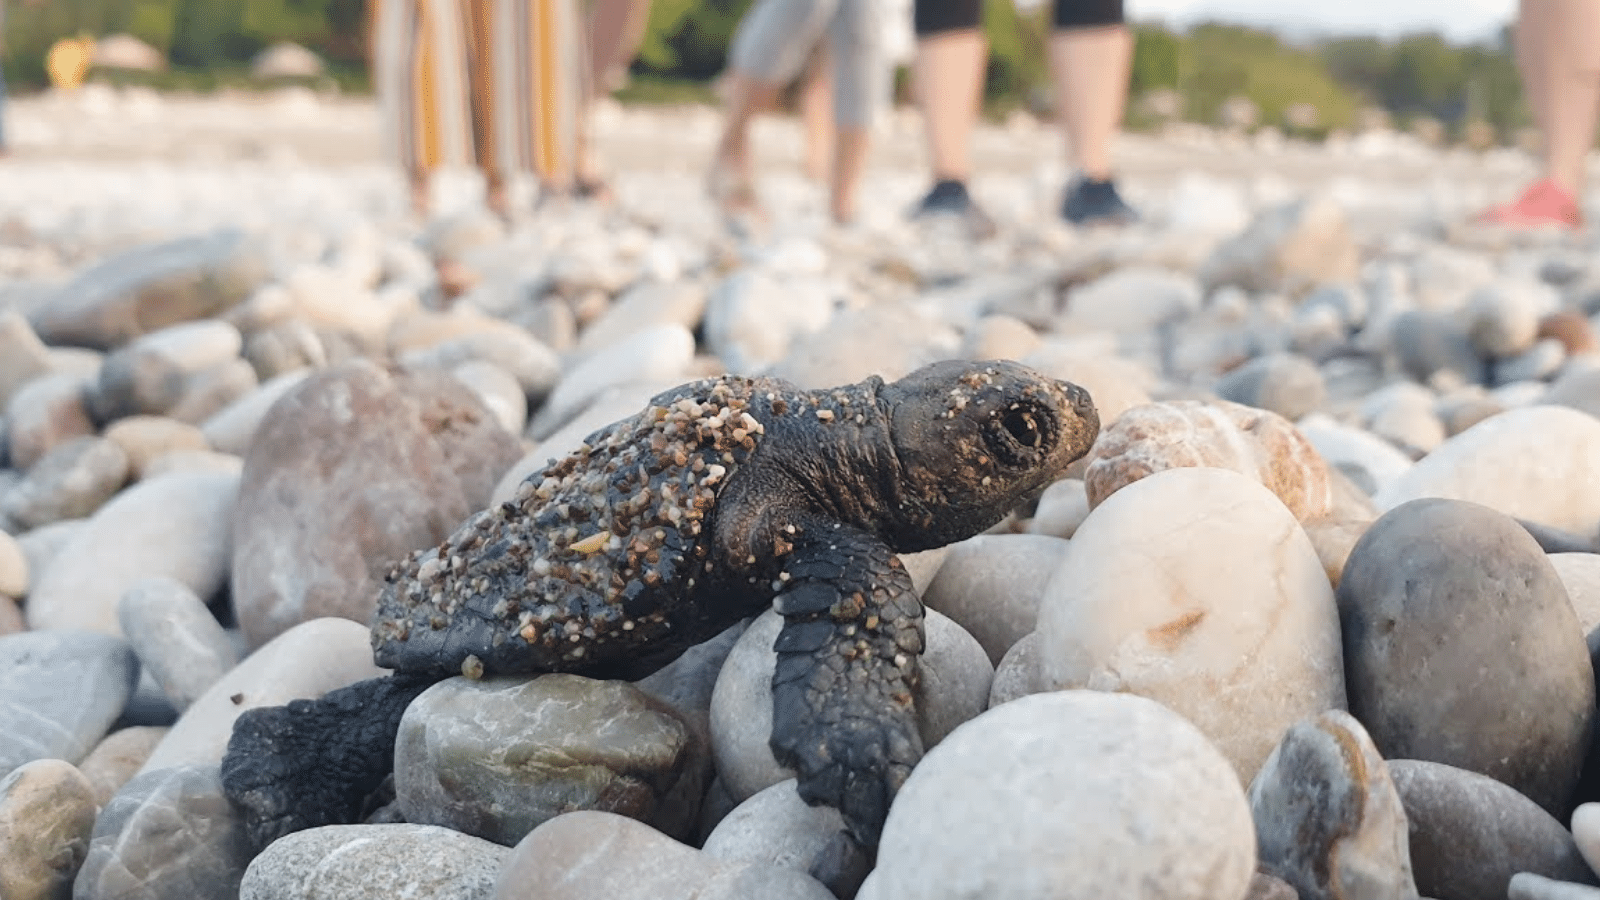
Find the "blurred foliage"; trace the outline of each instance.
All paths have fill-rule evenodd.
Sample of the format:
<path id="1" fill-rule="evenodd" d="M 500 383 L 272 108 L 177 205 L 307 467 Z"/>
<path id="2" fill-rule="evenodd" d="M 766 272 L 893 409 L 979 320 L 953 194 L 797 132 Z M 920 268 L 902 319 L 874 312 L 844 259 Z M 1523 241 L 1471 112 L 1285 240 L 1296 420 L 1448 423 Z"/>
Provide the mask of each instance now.
<path id="1" fill-rule="evenodd" d="M 1140 111 L 1140 98 L 1158 90 L 1167 93 L 1166 109 L 1192 121 L 1215 122 L 1230 98 L 1246 98 L 1255 106 L 1258 124 L 1285 127 L 1285 113 L 1296 104 L 1309 104 L 1316 109 L 1314 132 L 1356 126 L 1363 106 L 1380 106 L 1401 122 L 1427 115 L 1458 131 L 1471 121 L 1487 122 L 1505 140 L 1528 120 L 1507 33 L 1484 45 L 1458 46 L 1430 33 L 1389 40 L 1357 36 L 1294 44 L 1260 29 L 1210 23 L 1177 32 L 1158 24 L 1138 24 L 1130 81 L 1135 124 L 1161 119 Z M 168 55 L 174 69 L 159 76 L 116 75 L 113 80 L 196 87 L 245 83 L 249 58 L 270 43 L 284 39 L 301 43 L 327 58 L 333 80 L 345 87 L 365 85 L 367 0 L 46 0 L 36 3 L 7 1 L 5 73 L 18 87 L 43 84 L 43 58 L 52 42 L 67 35 L 130 33 Z M 752 0 L 654 0 L 643 44 L 632 69 L 636 79 L 623 96 L 636 100 L 707 98 L 706 84 L 722 70 L 733 33 Z M 984 91 L 991 113 L 1024 107 L 1047 114 L 1052 103 L 1046 52 L 1049 37 L 1048 8 L 1019 11 L 1011 0 L 985 0 L 985 25 L 992 51 Z"/>

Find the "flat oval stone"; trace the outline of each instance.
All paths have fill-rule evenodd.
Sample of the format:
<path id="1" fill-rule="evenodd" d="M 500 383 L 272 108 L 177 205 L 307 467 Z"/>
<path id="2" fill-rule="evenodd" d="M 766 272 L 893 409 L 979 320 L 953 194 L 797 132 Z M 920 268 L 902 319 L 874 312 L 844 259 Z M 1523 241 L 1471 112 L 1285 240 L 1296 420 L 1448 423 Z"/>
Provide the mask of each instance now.
<path id="1" fill-rule="evenodd" d="M 1337 607 L 1321 562 L 1300 525 L 1278 497 L 1250 477 L 1224 469 L 1185 467 L 1160 471 L 1132 483 L 1110 496 L 1081 526 L 1047 585 L 1039 613 L 1034 649 L 1040 690 L 1080 688 L 1131 693 L 1154 699 L 1188 717 L 1221 748 L 1247 783 L 1292 723 L 1345 703 Z"/>
<path id="2" fill-rule="evenodd" d="M 888 900 L 905 897 L 1048 897 L 1054 900 L 1203 900 L 1244 896 L 1255 867 L 1255 836 L 1245 795 L 1228 760 L 1186 719 L 1155 702 L 1131 695 L 1084 691 L 1061 691 L 1024 697 L 990 710 L 960 727 L 924 757 L 899 791 L 885 823 L 875 870 L 857 900 Z"/>
<path id="3" fill-rule="evenodd" d="M 104 438 L 85 436 L 66 441 L 54 447 L 34 464 L 21 483 L 0 497 L 0 514 L 30 529 L 60 521 L 88 517 L 120 490 L 128 478 L 129 470 L 127 455 L 117 444 Z"/>
<path id="4" fill-rule="evenodd" d="M 238 653 L 232 641 L 201 599 L 185 585 L 171 578 L 158 577 L 137 581 L 124 593 L 118 608 L 119 622 L 145 669 L 152 675 L 174 707 L 180 713 L 238 663 Z"/>
<path id="5" fill-rule="evenodd" d="M 1385 758 L 1430 760 L 1479 772 L 1511 785 L 1554 813 L 1565 808 L 1574 789 L 1588 744 L 1595 703 L 1594 674 L 1582 633 L 1559 577 L 1533 538 L 1512 519 L 1485 506 L 1456 500 L 1424 499 L 1395 508 L 1375 522 L 1353 548 L 1338 589 L 1351 713 L 1363 722 Z"/>
<path id="6" fill-rule="evenodd" d="M 489 900 L 501 865 L 511 851 L 506 847 L 449 829 L 429 825 L 383 824 L 325 826 L 292 833 L 274 842 L 250 863 L 240 883 L 239 900 L 352 900 L 390 898 L 413 900 Z"/>
<path id="7" fill-rule="evenodd" d="M 1403 803 L 1410 826 L 1410 853 L 1418 890 L 1425 896 L 1451 900 L 1503 900 L 1513 874 L 1529 871 L 1553 879 L 1591 884 L 1596 882 L 1570 834 L 1555 818 L 1519 792 L 1489 777 L 1447 765 L 1415 760 L 1390 760 L 1389 771 Z"/>
<path id="8" fill-rule="evenodd" d="M 167 900 L 179 897 L 201 900 L 237 900 L 240 882 L 250 858 L 242 821 L 222 790 L 216 764 L 179 767 L 148 772 L 133 779 L 104 807 L 95 823 L 87 858 L 75 882 L 73 896 L 82 900 Z"/>
<path id="9" fill-rule="evenodd" d="M 84 758 L 122 712 L 138 680 L 138 664 L 132 649 L 120 638 L 88 632 L 34 631 L 0 637 L 0 772 L 8 772 L 25 763 L 46 757 L 76 762 Z"/>
<path id="10" fill-rule="evenodd" d="M 112 732 L 99 742 L 78 767 L 91 786 L 96 805 L 102 807 L 136 774 L 168 731 L 167 726 L 131 726 Z"/>
<path id="11" fill-rule="evenodd" d="M 755 900 L 833 900 L 834 895 L 814 879 L 791 869 L 768 865 L 723 860 L 680 843 L 629 817 L 592 810 L 580 810 L 557 816 L 529 833 L 514 849 L 501 871 L 492 900 Z"/>
<path id="12" fill-rule="evenodd" d="M 1343 711 L 1333 710 L 1292 725 L 1251 784 L 1249 794 L 1262 868 L 1293 886 L 1300 897 L 1312 900 L 1358 897 L 1373 900 L 1412 900 L 1417 896 L 1411 868 L 1406 813 L 1383 760 L 1360 723 Z"/>
<path id="13" fill-rule="evenodd" d="M 681 797 L 685 785 L 704 786 L 691 772 L 697 767 L 689 728 L 659 702 L 627 683 L 556 674 L 531 678 L 449 679 L 429 688 L 406 709 L 395 744 L 395 794 L 407 821 L 445 826 L 510 846 L 542 823 L 573 809 L 595 809 L 622 814 L 683 833 L 693 826 L 700 796 Z"/>
<path id="14" fill-rule="evenodd" d="M 871 859 L 846 835 L 842 818 L 837 810 L 824 805 L 812 806 L 800 799 L 793 778 L 765 788 L 733 809 L 720 822 L 701 845 L 705 854 L 727 860 L 767 864 L 796 870 L 815 877 L 838 896 L 852 896 L 871 867 Z"/>
<path id="15" fill-rule="evenodd" d="M 17 768 L 0 781 L 0 895 L 9 900 L 49 900 L 69 896 L 74 878 L 87 853 L 97 807 L 87 779 L 69 763 L 56 759 L 39 759 Z"/>
<path id="16" fill-rule="evenodd" d="M 980 535 L 954 544 L 922 599 L 926 605 L 950 617 L 981 643 L 992 664 L 997 665 L 1013 643 L 1034 630 L 1039 604 L 1050 576 L 1070 546 L 1066 540 L 1042 535 L 1020 534 Z"/>

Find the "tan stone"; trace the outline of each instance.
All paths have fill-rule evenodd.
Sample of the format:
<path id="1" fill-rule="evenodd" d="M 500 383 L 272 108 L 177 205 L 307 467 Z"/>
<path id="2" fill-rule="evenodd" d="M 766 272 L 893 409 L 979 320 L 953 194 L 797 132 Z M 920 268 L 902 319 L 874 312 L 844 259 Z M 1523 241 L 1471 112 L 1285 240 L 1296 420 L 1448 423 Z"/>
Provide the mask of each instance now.
<path id="1" fill-rule="evenodd" d="M 1274 413 L 1224 401 L 1173 401 L 1148 404 L 1129 410 L 1101 434 L 1089 456 L 1085 479 L 1092 509 L 1116 491 L 1155 472 L 1182 467 L 1203 467 L 1228 469 L 1256 479 L 1274 493 L 1302 523 L 1328 514 L 1333 500 L 1327 466 L 1310 442 L 1287 420 Z"/>

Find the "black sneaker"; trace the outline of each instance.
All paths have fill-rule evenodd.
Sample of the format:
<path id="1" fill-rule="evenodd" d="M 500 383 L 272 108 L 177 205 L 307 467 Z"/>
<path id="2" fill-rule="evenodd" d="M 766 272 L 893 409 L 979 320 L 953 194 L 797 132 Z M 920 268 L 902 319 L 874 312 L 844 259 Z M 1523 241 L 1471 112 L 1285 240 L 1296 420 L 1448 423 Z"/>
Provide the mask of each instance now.
<path id="1" fill-rule="evenodd" d="M 1130 224 L 1138 220 L 1139 216 L 1120 196 L 1113 181 L 1078 178 L 1069 185 L 1064 196 L 1061 215 L 1067 221 L 1075 225 L 1110 225 L 1117 226 Z"/>
<path id="2" fill-rule="evenodd" d="M 995 223 L 972 199 L 964 183 L 956 180 L 942 180 L 937 182 L 910 213 L 910 218 L 915 221 L 932 219 L 947 216 L 956 218 L 968 231 L 974 239 L 985 239 L 997 233 Z"/>

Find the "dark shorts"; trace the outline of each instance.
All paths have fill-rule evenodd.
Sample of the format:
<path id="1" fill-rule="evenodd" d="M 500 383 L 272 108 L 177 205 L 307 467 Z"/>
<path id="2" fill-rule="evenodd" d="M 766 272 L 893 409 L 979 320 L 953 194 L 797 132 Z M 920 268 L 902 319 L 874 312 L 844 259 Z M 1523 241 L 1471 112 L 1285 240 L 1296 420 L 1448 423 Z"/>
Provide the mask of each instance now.
<path id="1" fill-rule="evenodd" d="M 944 32 L 977 28 L 980 24 L 982 0 L 914 0 L 914 21 L 916 34 L 921 37 Z M 1120 24 L 1124 22 L 1123 0 L 1053 0 L 1052 24 L 1056 28 L 1088 27 Z"/>

